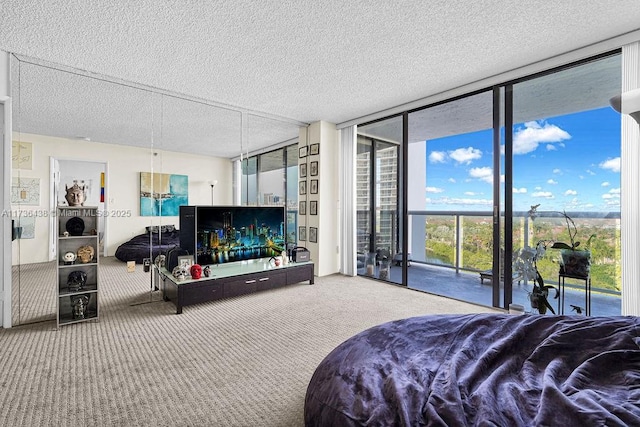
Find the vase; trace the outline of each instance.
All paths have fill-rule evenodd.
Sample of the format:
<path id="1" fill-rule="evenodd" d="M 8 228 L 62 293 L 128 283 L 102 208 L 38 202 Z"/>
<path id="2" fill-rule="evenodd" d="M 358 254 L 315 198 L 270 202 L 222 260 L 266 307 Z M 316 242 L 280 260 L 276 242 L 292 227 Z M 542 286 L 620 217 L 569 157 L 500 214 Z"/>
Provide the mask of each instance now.
<path id="1" fill-rule="evenodd" d="M 589 250 L 581 250 L 561 249 L 560 268 L 560 273 L 569 276 L 581 278 L 587 278 L 590 272 L 591 258 L 591 254 Z"/>
<path id="2" fill-rule="evenodd" d="M 374 276 L 375 272 L 376 256 L 377 254 L 374 252 L 370 252 L 367 254 L 366 261 L 366 275 L 369 276 Z"/>

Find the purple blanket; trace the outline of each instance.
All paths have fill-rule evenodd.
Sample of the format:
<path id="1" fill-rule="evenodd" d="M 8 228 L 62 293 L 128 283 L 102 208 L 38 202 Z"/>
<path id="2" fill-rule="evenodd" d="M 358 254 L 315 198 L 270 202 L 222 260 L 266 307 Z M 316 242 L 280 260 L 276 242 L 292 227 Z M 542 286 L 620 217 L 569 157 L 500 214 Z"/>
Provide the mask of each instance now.
<path id="1" fill-rule="evenodd" d="M 373 327 L 347 340 L 331 352 L 317 368 L 308 387 L 305 403 L 305 426 L 412 426 L 425 425 L 448 426 L 484 425 L 513 426 L 596 426 L 640 426 L 640 317 L 602 317 L 478 314 L 474 315 L 433 315 L 400 320 Z"/>

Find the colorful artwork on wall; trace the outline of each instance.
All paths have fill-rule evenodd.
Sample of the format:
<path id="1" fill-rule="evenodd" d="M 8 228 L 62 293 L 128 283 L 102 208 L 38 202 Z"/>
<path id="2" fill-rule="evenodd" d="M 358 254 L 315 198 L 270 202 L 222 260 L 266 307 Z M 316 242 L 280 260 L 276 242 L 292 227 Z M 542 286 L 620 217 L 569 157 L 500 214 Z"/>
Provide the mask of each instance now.
<path id="1" fill-rule="evenodd" d="M 167 174 L 142 172 L 140 174 L 140 216 L 178 216 L 180 205 L 188 205 L 188 175 Z"/>

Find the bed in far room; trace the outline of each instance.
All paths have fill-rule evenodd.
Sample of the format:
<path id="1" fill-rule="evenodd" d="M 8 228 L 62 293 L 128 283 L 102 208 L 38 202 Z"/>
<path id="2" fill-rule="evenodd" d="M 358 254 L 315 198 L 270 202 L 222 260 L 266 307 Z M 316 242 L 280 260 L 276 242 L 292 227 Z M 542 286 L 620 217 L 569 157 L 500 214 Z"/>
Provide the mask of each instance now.
<path id="1" fill-rule="evenodd" d="M 164 254 L 170 249 L 180 244 L 179 236 L 179 232 L 174 225 L 165 225 L 161 226 L 147 226 L 145 232 L 135 236 L 128 241 L 122 244 L 116 249 L 115 256 L 118 260 L 125 262 L 130 261 L 134 261 L 138 264 L 143 264 L 143 259 L 151 257 L 152 261 L 160 254 Z"/>
<path id="2" fill-rule="evenodd" d="M 318 366 L 308 386 L 305 402 L 305 426 L 414 426 L 421 425 L 446 426 L 489 425 L 510 426 L 555 425 L 562 426 L 579 425 L 640 426 L 640 318 L 628 316 L 595 317 L 488 314 L 468 315 L 431 315 L 389 322 L 361 332 L 335 348 Z"/>

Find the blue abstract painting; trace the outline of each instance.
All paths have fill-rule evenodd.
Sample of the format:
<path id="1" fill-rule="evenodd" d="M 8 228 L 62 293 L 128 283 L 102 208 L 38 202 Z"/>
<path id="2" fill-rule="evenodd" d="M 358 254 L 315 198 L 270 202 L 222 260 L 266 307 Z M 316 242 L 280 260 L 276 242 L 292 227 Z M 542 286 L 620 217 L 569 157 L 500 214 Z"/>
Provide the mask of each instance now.
<path id="1" fill-rule="evenodd" d="M 140 172 L 140 216 L 178 216 L 180 205 L 188 205 L 188 175 L 183 175 Z"/>

